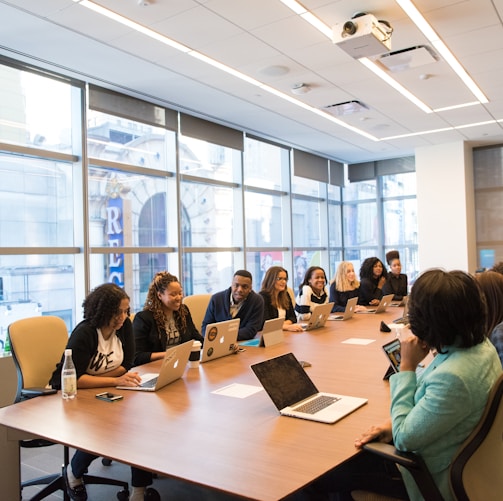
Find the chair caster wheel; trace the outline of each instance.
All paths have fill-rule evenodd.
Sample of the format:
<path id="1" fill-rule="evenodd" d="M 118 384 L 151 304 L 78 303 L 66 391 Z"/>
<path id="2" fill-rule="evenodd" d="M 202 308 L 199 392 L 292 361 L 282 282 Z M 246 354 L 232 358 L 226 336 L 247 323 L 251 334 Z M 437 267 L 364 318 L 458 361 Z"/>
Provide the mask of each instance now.
<path id="1" fill-rule="evenodd" d="M 144 495 L 144 501 L 161 501 L 161 498 L 157 490 L 156 490 L 152 488 L 147 488 Z"/>
<path id="2" fill-rule="evenodd" d="M 120 501 L 128 501 L 129 499 L 129 490 L 127 489 L 126 489 L 119 491 L 117 494 L 117 499 Z"/>
<path id="3" fill-rule="evenodd" d="M 105 466 L 110 466 L 112 462 L 112 460 L 107 458 L 102 458 L 102 465 Z"/>

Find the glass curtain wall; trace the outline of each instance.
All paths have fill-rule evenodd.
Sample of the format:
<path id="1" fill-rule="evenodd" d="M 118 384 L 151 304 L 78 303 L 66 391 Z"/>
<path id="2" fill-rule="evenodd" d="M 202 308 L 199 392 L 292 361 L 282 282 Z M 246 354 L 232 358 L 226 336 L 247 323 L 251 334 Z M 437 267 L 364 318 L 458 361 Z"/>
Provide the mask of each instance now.
<path id="1" fill-rule="evenodd" d="M 76 279 L 82 277 L 83 263 L 81 251 L 83 240 L 81 217 L 82 184 L 78 174 L 82 170 L 81 158 L 82 117 L 83 87 L 62 78 L 49 78 L 35 72 L 24 71 L 19 67 L 0 66 L 0 201 L 0 349 L 5 347 L 7 326 L 17 319 L 40 315 L 57 315 L 64 319 L 69 328 L 74 324 L 76 298 L 83 298 L 84 284 Z"/>
<path id="2" fill-rule="evenodd" d="M 291 269 L 290 232 L 290 199 L 289 194 L 290 153 L 288 149 L 282 146 L 266 142 L 253 138 L 246 138 L 244 156 L 244 211 L 246 247 L 246 257 L 247 269 L 253 274 L 253 285 L 255 290 L 260 290 L 262 281 L 268 268 L 272 266 L 282 266 L 289 270 Z"/>
<path id="3" fill-rule="evenodd" d="M 417 238 L 417 224 L 416 179 L 415 172 L 408 172 L 385 175 L 379 175 L 374 178 L 357 182 L 352 182 L 343 189 L 343 213 L 344 259 L 352 262 L 358 275 L 361 264 L 367 257 L 375 256 L 381 259 L 387 269 L 385 254 L 390 250 L 399 250 L 402 266 L 402 273 L 408 274 L 409 286 L 413 283 L 418 273 Z"/>
<path id="4" fill-rule="evenodd" d="M 297 289 L 309 265 L 322 265 L 330 279 L 341 259 L 358 261 L 371 254 L 382 256 L 389 248 L 399 248 L 408 274 L 415 266 L 416 237 L 414 173 L 390 175 L 359 183 L 351 183 L 343 189 L 344 165 L 335 165 L 335 181 L 327 174 L 333 165 L 325 159 L 118 94 L 57 76 L 51 77 L 10 62 L 0 66 L 0 235 L 0 343 L 4 343 L 7 326 L 14 320 L 28 316 L 54 314 L 64 318 L 70 331 L 81 318 L 82 300 L 90 289 L 104 282 L 116 282 L 130 294 L 133 312 L 142 309 L 149 284 L 155 272 L 166 269 L 179 277 L 186 294 L 211 293 L 230 287 L 234 270 L 244 267 L 253 273 L 255 290 L 259 290 L 263 275 L 270 265 L 282 265 L 289 271 L 291 289 Z"/>

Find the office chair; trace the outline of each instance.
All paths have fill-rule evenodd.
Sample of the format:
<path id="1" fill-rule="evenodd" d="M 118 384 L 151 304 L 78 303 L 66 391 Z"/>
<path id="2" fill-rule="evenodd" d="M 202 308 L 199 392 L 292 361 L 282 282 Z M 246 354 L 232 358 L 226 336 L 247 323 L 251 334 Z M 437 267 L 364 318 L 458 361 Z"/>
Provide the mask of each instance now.
<path id="1" fill-rule="evenodd" d="M 211 298 L 211 294 L 198 294 L 194 295 L 183 297 L 183 303 L 189 308 L 195 327 L 200 331 L 202 326 L 203 321 L 209 302 Z M 200 332 L 202 336 L 204 336 L 204 333 Z"/>
<path id="2" fill-rule="evenodd" d="M 478 424 L 457 452 L 450 467 L 450 484 L 453 497 L 458 501 L 500 501 L 503 490 L 503 477 L 502 473 L 503 457 L 503 373 L 493 386 L 482 416 Z M 364 445 L 364 449 L 379 455 L 408 469 L 415 480 L 424 498 L 430 501 L 442 501 L 443 499 L 431 475 L 422 459 L 414 453 L 397 451 L 393 445 L 375 442 Z M 365 499 L 366 491 L 355 491 L 352 495 L 356 501 Z"/>
<path id="3" fill-rule="evenodd" d="M 61 318 L 54 316 L 40 316 L 15 321 L 9 325 L 8 331 L 13 359 L 16 368 L 18 380 L 16 402 L 29 398 L 38 397 L 44 394 L 44 390 L 57 364 L 60 360 L 68 341 L 68 334 L 65 323 Z M 29 501 L 38 501 L 59 490 L 63 491 L 65 501 L 69 499 L 67 495 L 63 471 L 64 466 L 69 463 L 69 447 L 63 446 L 64 454 L 62 472 L 22 482 L 21 488 L 34 485 L 46 485 Z M 117 495 L 118 498 L 127 500 L 129 496 L 128 483 L 122 481 L 89 475 L 84 475 L 84 481 L 87 485 L 92 484 L 114 485 L 123 488 Z M 41 439 L 25 440 L 20 442 L 20 447 L 37 447 L 53 445 L 53 442 Z"/>

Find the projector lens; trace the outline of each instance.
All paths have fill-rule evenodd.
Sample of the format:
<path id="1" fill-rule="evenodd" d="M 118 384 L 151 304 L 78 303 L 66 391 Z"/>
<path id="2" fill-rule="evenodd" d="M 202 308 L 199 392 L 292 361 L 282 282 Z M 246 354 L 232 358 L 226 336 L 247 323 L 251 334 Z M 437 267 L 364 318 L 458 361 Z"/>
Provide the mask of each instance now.
<path id="1" fill-rule="evenodd" d="M 356 33 L 357 29 L 357 25 L 351 21 L 348 21 L 344 23 L 343 28 L 343 35 L 352 35 Z"/>

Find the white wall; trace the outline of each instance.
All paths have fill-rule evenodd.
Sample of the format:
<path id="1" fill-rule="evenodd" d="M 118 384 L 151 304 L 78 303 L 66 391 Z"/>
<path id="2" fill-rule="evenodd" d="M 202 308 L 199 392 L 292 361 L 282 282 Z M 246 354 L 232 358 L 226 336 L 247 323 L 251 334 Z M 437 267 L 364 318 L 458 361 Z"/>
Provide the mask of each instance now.
<path id="1" fill-rule="evenodd" d="M 474 273 L 477 265 L 476 249 L 474 194 L 472 149 L 466 143 L 457 142 L 416 149 L 416 167 L 417 185 L 419 269 L 423 271 L 432 267 L 441 267 L 447 270 L 458 269 Z"/>

